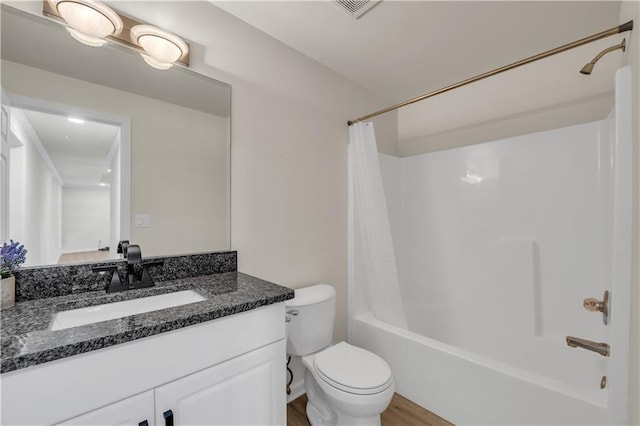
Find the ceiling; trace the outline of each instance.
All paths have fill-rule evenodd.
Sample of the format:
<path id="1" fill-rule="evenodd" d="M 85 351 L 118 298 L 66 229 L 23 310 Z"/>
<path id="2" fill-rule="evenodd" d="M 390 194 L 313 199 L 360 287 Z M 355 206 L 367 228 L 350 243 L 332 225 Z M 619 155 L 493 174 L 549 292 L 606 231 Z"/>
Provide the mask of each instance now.
<path id="1" fill-rule="evenodd" d="M 212 1 L 215 5 L 359 84 L 380 97 L 382 107 L 403 101 L 618 25 L 620 2 L 612 1 L 497 1 L 383 1 L 359 19 L 353 18 L 330 1 Z M 613 72 L 624 60 L 620 50 L 600 60 L 591 76 L 579 75 L 578 70 L 602 49 L 618 42 L 621 37 L 612 37 L 500 75 L 401 110 L 399 114 L 400 139 L 439 133 L 477 123 L 487 122 L 506 115 L 533 111 L 600 95 L 613 89 Z M 363 115 L 374 111 L 361 111 Z"/>
<path id="2" fill-rule="evenodd" d="M 36 134 L 52 163 L 63 181 L 64 185 L 92 187 L 99 186 L 100 182 L 107 183 L 104 179 L 114 154 L 114 141 L 118 144 L 119 138 L 116 140 L 119 130 L 116 126 L 87 121 L 83 123 L 74 123 L 68 120 L 68 117 L 29 110 L 21 110 Z"/>

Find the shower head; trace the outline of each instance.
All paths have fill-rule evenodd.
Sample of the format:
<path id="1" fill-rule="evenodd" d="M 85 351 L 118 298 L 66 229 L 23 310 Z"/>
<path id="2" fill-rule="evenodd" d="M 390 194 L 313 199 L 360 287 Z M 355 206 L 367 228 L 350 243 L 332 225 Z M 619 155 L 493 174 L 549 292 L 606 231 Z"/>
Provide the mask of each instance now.
<path id="1" fill-rule="evenodd" d="M 601 52 L 591 61 L 584 66 L 580 71 L 581 74 L 590 75 L 593 70 L 595 64 L 599 60 L 606 54 L 616 50 L 621 49 L 624 53 L 626 45 L 626 39 L 623 39 L 621 43 L 618 45 L 613 46 L 606 49 Z"/>
<path id="2" fill-rule="evenodd" d="M 581 74 L 590 75 L 594 67 L 595 63 L 594 62 L 590 62 L 586 64 L 585 65 L 580 71 Z"/>

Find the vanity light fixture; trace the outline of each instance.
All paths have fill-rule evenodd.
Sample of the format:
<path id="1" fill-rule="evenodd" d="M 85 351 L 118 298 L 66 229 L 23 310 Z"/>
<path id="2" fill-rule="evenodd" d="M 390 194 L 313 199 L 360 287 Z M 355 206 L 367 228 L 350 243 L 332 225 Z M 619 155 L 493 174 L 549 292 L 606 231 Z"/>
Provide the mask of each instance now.
<path id="1" fill-rule="evenodd" d="M 189 67 L 189 44 L 176 35 L 152 25 L 148 25 L 114 11 L 103 3 L 97 0 L 43 0 L 43 15 L 61 23 L 65 26 L 73 38 L 89 46 L 101 46 L 110 41 L 118 45 L 137 51 L 143 58 L 146 63 L 157 69 L 166 70 L 177 64 Z"/>
<path id="2" fill-rule="evenodd" d="M 141 55 L 145 62 L 151 66 L 158 69 L 164 70 L 169 68 L 182 57 L 189 52 L 189 47 L 182 39 L 174 34 L 151 25 L 137 25 L 131 28 L 131 37 L 144 51 Z"/>
<path id="3" fill-rule="evenodd" d="M 116 35 L 122 31 L 123 27 L 123 22 L 119 15 L 102 2 L 94 0 L 49 0 L 51 5 L 70 27 L 67 28 L 72 37 L 84 44 L 95 47 L 104 45 L 106 42 L 105 37 Z"/>
<path id="4" fill-rule="evenodd" d="M 85 122 L 85 120 L 79 118 L 73 117 L 68 117 L 68 121 L 77 124 L 84 124 Z"/>

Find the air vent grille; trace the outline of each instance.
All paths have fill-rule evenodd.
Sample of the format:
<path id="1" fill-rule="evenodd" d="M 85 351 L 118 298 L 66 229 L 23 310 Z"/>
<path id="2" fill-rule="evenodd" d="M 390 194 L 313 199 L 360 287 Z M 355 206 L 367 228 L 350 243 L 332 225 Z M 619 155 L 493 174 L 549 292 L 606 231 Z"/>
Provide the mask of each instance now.
<path id="1" fill-rule="evenodd" d="M 383 0 L 335 0 L 335 3 L 341 8 L 356 18 L 359 18 L 367 12 Z"/>

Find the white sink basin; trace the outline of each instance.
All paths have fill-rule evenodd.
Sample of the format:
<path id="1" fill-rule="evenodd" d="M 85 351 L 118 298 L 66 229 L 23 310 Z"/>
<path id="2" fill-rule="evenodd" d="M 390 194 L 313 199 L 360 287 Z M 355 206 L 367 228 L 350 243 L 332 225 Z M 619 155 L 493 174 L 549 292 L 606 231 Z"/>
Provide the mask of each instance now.
<path id="1" fill-rule="evenodd" d="M 83 308 L 59 312 L 55 314 L 51 330 L 58 330 L 104 321 L 128 316 L 198 302 L 206 299 L 195 291 L 191 290 L 183 291 L 118 302 L 110 303 Z"/>

